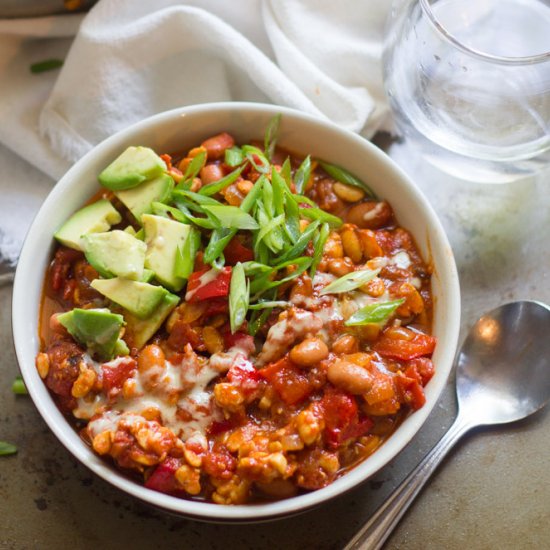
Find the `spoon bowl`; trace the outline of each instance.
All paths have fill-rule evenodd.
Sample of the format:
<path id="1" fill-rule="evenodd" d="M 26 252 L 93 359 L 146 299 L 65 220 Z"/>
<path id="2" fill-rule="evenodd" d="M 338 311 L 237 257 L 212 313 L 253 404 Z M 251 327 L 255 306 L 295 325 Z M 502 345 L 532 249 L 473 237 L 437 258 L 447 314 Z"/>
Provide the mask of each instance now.
<path id="1" fill-rule="evenodd" d="M 550 308 L 544 304 L 532 300 L 507 304 L 495 309 L 480 318 L 471 329 L 457 358 L 457 395 L 461 416 L 477 425 L 501 424 L 519 420 L 532 414 L 544 406 L 550 397 Z"/>
<path id="2" fill-rule="evenodd" d="M 457 373 L 456 379 L 459 410 L 457 418 L 449 430 L 411 473 L 404 480 L 347 545 L 344 550 L 360 549 L 377 550 L 381 547 L 439 464 L 458 440 L 467 432 L 476 427 L 513 422 L 527 417 L 544 407 L 550 398 L 550 307 L 540 302 L 532 301 L 521 301 L 500 306 L 481 317 L 470 330 L 456 359 Z"/>

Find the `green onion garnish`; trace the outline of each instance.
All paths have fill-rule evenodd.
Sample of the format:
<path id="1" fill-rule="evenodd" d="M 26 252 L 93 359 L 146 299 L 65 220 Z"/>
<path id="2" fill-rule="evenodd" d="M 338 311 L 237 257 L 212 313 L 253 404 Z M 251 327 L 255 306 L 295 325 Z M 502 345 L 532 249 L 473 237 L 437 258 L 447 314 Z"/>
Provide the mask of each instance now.
<path id="1" fill-rule="evenodd" d="M 249 305 L 248 309 L 253 310 L 259 310 L 269 308 L 284 308 L 289 306 L 289 303 L 285 301 L 261 301 L 255 304 Z"/>
<path id="2" fill-rule="evenodd" d="M 374 302 L 365 306 L 354 313 L 344 324 L 347 326 L 356 326 L 370 324 L 376 324 L 380 326 L 384 326 L 392 315 L 400 305 L 404 303 L 405 299 L 400 299 L 396 300 L 383 302 Z"/>
<path id="3" fill-rule="evenodd" d="M 4 456 L 13 455 L 13 454 L 17 453 L 17 448 L 15 445 L 2 441 L 0 441 L 0 456 Z"/>
<path id="4" fill-rule="evenodd" d="M 321 161 L 318 162 L 326 173 L 336 180 L 342 183 L 361 188 L 372 198 L 376 198 L 376 196 L 372 190 L 361 180 L 343 168 L 332 164 Z"/>
<path id="5" fill-rule="evenodd" d="M 12 392 L 17 395 L 28 395 L 28 391 L 21 376 L 17 376 L 14 380 L 12 384 Z"/>
<path id="6" fill-rule="evenodd" d="M 224 163 L 231 167 L 235 167 L 241 165 L 245 161 L 245 157 L 240 147 L 234 146 L 225 150 Z"/>
<path id="7" fill-rule="evenodd" d="M 280 113 L 271 118 L 266 129 L 264 139 L 264 147 L 265 155 L 267 159 L 271 160 L 275 150 L 278 134 L 280 124 L 282 115 Z"/>
<path id="8" fill-rule="evenodd" d="M 191 161 L 187 167 L 183 176 L 183 180 L 186 182 L 190 180 L 191 181 L 197 176 L 206 163 L 207 155 L 206 151 L 200 151 Z"/>
<path id="9" fill-rule="evenodd" d="M 254 218 L 236 206 L 216 205 L 205 205 L 203 208 L 205 212 L 209 212 L 219 220 L 222 227 L 229 229 L 252 230 L 258 229 L 259 225 Z"/>
<path id="10" fill-rule="evenodd" d="M 61 67 L 64 63 L 62 59 L 57 59 L 51 58 L 53 59 L 42 60 L 44 61 L 34 63 L 30 65 L 30 73 L 36 74 L 53 70 Z"/>
<path id="11" fill-rule="evenodd" d="M 246 280 L 245 271 L 240 261 L 232 268 L 231 275 L 230 288 L 228 302 L 229 300 L 229 311 L 231 332 L 234 333 L 239 329 L 245 320 L 248 309 L 249 301 L 249 296 L 250 282 Z"/>
<path id="12" fill-rule="evenodd" d="M 302 194 L 310 178 L 311 172 L 311 160 L 309 154 L 301 164 L 297 170 L 294 176 L 294 183 L 298 194 Z"/>
<path id="13" fill-rule="evenodd" d="M 251 163 L 258 172 L 265 174 L 270 171 L 270 164 L 268 160 L 262 151 L 258 148 L 254 146 L 250 145 L 242 145 L 242 150 L 245 156 Z"/>
<path id="14" fill-rule="evenodd" d="M 202 195 L 211 196 L 219 192 L 230 185 L 235 182 L 240 175 L 245 166 L 241 166 L 235 170 L 225 176 L 219 180 L 206 185 L 201 188 L 198 193 Z"/>
<path id="15" fill-rule="evenodd" d="M 321 290 L 320 295 L 340 293 L 348 292 L 356 289 L 360 287 L 376 277 L 381 269 L 371 270 L 367 269 L 365 270 L 354 271 L 337 279 L 326 286 Z"/>
<path id="16" fill-rule="evenodd" d="M 310 267 L 309 274 L 312 279 L 314 278 L 319 264 L 322 258 L 325 245 L 327 240 L 330 233 L 330 227 L 328 223 L 324 223 L 321 227 L 320 232 L 316 236 L 314 240 L 314 252 L 312 260 L 312 263 Z"/>

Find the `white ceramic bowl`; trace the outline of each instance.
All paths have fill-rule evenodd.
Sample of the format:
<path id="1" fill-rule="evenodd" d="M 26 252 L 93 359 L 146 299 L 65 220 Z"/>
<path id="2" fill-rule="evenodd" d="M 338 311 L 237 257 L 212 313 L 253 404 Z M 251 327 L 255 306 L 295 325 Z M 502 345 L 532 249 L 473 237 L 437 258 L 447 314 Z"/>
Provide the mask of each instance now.
<path id="1" fill-rule="evenodd" d="M 41 415 L 63 445 L 81 462 L 104 479 L 125 492 L 151 504 L 178 514 L 211 521 L 247 521 L 264 520 L 296 513 L 320 504 L 364 481 L 385 465 L 408 444 L 429 415 L 443 389 L 451 368 L 459 331 L 460 303 L 458 278 L 452 252 L 440 223 L 426 200 L 404 173 L 381 151 L 365 140 L 326 121 L 287 108 L 251 103 L 220 103 L 198 105 L 165 112 L 138 123 L 102 142 L 72 167 L 50 193 L 32 224 L 23 247 L 15 279 L 13 298 L 13 329 L 16 351 L 24 381 Z M 150 490 L 124 476 L 93 453 L 59 411 L 35 368 L 34 358 L 39 349 L 38 322 L 44 272 L 50 260 L 55 229 L 98 190 L 97 174 L 129 145 L 146 145 L 160 152 L 171 152 L 189 147 L 220 131 L 228 131 L 242 142 L 262 137 L 267 123 L 275 113 L 282 113 L 279 143 L 293 152 L 312 155 L 345 167 L 367 183 L 379 196 L 388 200 L 393 207 L 400 225 L 411 231 L 425 260 L 434 266 L 432 285 L 434 300 L 434 332 L 438 342 L 433 358 L 436 368 L 435 375 L 426 387 L 426 405 L 408 417 L 390 438 L 370 457 L 326 488 L 277 502 L 255 505 L 224 506 L 181 499 Z"/>

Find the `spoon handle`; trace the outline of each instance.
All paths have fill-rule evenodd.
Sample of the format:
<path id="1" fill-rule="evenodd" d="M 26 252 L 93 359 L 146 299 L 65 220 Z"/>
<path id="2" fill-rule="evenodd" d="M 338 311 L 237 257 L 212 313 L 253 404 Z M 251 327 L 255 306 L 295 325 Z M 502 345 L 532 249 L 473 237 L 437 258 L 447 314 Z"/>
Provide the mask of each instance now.
<path id="1" fill-rule="evenodd" d="M 459 415 L 448 431 L 418 465 L 394 491 L 386 501 L 373 515 L 346 546 L 343 550 L 376 550 L 380 549 L 413 501 L 442 460 L 462 435 L 468 431 L 473 425 Z"/>

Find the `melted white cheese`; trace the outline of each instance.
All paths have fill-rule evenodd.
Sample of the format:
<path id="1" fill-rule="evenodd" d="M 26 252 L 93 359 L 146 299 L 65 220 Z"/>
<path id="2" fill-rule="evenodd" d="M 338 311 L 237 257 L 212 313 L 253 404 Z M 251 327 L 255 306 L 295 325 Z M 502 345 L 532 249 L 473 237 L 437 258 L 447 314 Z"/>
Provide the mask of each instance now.
<path id="1" fill-rule="evenodd" d="M 203 274 L 199 279 L 199 285 L 194 289 L 187 292 L 185 296 L 185 301 L 189 301 L 199 289 L 203 287 L 216 279 L 220 272 L 221 271 L 215 268 L 213 268 Z"/>

